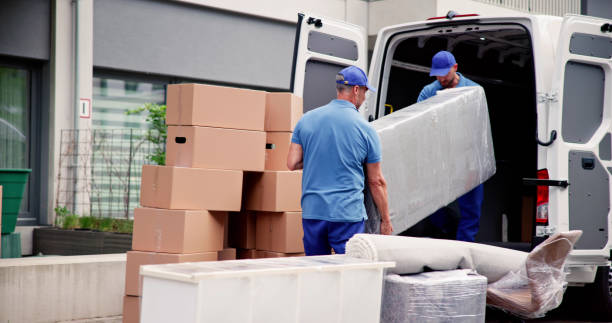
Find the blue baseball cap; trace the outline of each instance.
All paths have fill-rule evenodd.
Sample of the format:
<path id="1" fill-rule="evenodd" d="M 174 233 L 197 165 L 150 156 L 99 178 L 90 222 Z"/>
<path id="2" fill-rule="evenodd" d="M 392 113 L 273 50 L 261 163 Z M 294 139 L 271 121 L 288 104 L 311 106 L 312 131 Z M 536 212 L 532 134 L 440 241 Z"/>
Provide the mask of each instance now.
<path id="1" fill-rule="evenodd" d="M 376 92 L 376 89 L 372 87 L 368 84 L 368 80 L 366 75 L 364 71 L 358 67 L 354 66 L 350 66 L 343 69 L 337 74 L 336 79 L 336 83 L 341 84 L 355 86 L 365 86 L 373 92 Z"/>
<path id="2" fill-rule="evenodd" d="M 456 63 L 455 57 L 450 52 L 446 51 L 440 51 L 434 55 L 432 59 L 432 63 L 431 70 L 429 76 L 444 76 L 448 74 L 450 70 Z"/>

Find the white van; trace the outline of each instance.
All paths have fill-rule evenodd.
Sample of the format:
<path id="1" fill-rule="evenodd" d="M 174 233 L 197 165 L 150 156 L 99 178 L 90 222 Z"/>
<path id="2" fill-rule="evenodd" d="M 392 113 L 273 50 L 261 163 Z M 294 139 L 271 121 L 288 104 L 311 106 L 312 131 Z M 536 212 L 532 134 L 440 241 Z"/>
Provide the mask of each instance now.
<path id="1" fill-rule="evenodd" d="M 526 233 L 536 241 L 555 232 L 579 229 L 584 232 L 568 263 L 570 284 L 589 291 L 587 304 L 605 318 L 612 319 L 612 304 L 609 261 L 612 244 L 610 206 L 611 195 L 612 149 L 612 22 L 591 17 L 570 15 L 564 18 L 532 15 L 513 17 L 451 16 L 387 27 L 379 31 L 371 57 L 368 79 L 379 92 L 370 94 L 360 110 L 366 119 L 371 121 L 415 103 L 421 88 L 434 80 L 428 74 L 432 55 L 441 50 L 451 51 L 459 63 L 459 72 L 483 86 L 487 96 L 497 167 L 497 174 L 485 184 L 485 201 L 481 223 L 481 240 L 501 240 L 503 222 L 507 227 L 508 241 L 522 241 Z M 300 15 L 297 29 L 292 90 L 296 94 L 304 97 L 304 112 L 327 103 L 335 94 L 333 79 L 338 70 L 348 65 L 356 65 L 365 69 L 367 62 L 367 43 L 365 31 L 360 27 L 316 16 Z"/>

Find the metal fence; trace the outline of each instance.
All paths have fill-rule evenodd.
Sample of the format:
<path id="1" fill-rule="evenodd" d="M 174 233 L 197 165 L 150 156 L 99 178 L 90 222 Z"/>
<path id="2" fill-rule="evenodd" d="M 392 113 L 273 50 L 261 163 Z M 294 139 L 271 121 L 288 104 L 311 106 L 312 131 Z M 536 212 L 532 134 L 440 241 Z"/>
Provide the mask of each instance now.
<path id="1" fill-rule="evenodd" d="M 147 130 L 135 129 L 116 129 L 74 130 L 62 130 L 61 136 L 59 168 L 57 182 L 56 206 L 65 206 L 74 213 L 81 215 L 89 215 L 103 217 L 110 217 L 133 218 L 133 209 L 139 205 L 140 186 L 142 166 L 151 163 L 148 158 L 158 147 L 147 140 Z"/>
<path id="2" fill-rule="evenodd" d="M 521 11 L 537 14 L 560 16 L 564 16 L 566 14 L 581 14 L 581 0 L 473 0 L 475 1 Z"/>

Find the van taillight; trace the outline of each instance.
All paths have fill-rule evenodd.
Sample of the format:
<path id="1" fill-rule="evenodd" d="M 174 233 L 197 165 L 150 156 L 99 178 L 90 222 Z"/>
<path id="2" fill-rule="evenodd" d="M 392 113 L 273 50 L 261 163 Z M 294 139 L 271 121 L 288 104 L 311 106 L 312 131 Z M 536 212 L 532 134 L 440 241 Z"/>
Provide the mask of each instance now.
<path id="1" fill-rule="evenodd" d="M 543 185 L 538 185 L 537 188 L 536 218 L 536 224 L 547 224 L 548 220 L 549 192 L 549 186 Z M 539 179 L 548 180 L 549 178 L 548 169 L 542 169 L 537 171 L 537 178 Z"/>

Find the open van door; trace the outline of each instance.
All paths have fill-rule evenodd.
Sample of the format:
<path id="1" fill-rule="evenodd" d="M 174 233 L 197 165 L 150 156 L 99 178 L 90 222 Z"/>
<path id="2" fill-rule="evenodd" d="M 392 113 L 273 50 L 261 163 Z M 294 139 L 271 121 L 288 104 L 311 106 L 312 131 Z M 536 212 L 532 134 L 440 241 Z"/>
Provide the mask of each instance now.
<path id="1" fill-rule="evenodd" d="M 335 84 L 335 78 L 337 73 L 346 66 L 355 65 L 367 72 L 366 67 L 367 63 L 366 32 L 363 27 L 319 16 L 304 14 L 299 14 L 296 32 L 291 90 L 294 94 L 303 97 L 304 108 L 305 112 L 326 104 L 336 97 Z"/>
<path id="2" fill-rule="evenodd" d="M 610 22 L 592 17 L 567 15 L 564 19 L 561 27 L 553 76 L 551 92 L 544 96 L 549 103 L 549 111 L 548 130 L 557 132 L 558 138 L 547 148 L 547 167 L 550 178 L 561 184 L 570 184 L 549 188 L 548 225 L 544 227 L 548 233 L 569 230 L 583 230 L 583 235 L 577 243 L 570 259 L 577 264 L 606 266 L 612 244 L 612 238 L 609 227 L 611 219 L 610 214 L 612 159 L 612 34 L 608 28 Z"/>

